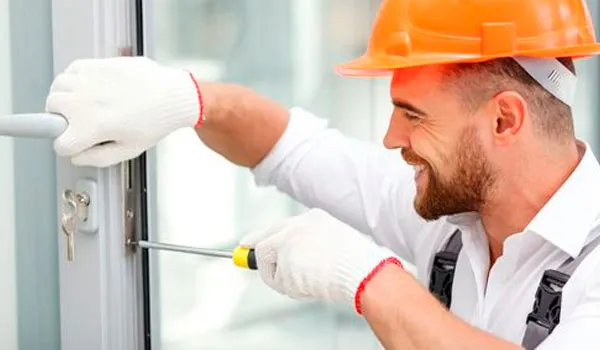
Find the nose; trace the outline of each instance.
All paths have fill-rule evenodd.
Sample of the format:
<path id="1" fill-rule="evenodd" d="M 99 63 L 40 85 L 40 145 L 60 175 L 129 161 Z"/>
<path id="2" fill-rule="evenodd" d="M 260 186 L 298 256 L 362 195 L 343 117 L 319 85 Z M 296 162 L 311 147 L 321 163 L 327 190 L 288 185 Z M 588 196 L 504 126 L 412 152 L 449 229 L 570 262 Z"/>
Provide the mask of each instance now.
<path id="1" fill-rule="evenodd" d="M 412 124 L 404 118 L 398 113 L 394 112 L 391 117 L 389 125 L 383 141 L 384 147 L 388 149 L 409 148 L 410 146 L 410 135 L 412 128 Z"/>

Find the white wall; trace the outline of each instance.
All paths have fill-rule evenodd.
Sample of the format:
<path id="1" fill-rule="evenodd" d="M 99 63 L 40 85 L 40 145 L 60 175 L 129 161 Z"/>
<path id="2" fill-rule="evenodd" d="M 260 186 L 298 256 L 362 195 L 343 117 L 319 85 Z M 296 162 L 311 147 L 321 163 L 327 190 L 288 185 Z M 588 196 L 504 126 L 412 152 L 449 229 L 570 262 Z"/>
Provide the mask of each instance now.
<path id="1" fill-rule="evenodd" d="M 17 327 L 16 271 L 15 256 L 15 217 L 13 142 L 12 138 L 0 137 L 0 311 L 0 349 L 13 350 L 17 349 L 18 338 Z M 0 0 L 0 115 L 10 113 L 12 108 L 10 58 L 9 4 L 9 0 Z"/>

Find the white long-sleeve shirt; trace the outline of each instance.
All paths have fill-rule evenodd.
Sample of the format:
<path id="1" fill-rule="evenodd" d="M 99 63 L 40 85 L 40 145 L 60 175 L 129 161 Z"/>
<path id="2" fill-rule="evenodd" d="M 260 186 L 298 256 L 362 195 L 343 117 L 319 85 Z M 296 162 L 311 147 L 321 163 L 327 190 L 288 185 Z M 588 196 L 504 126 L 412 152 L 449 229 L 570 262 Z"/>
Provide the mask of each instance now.
<path id="1" fill-rule="evenodd" d="M 413 206 L 415 191 L 413 168 L 406 164 L 398 151 L 389 151 L 364 142 L 345 137 L 338 131 L 328 128 L 326 121 L 298 108 L 290 109 L 290 122 L 285 132 L 269 155 L 253 170 L 257 184 L 261 186 L 272 185 L 308 207 L 318 207 L 373 238 L 416 266 L 418 279 L 427 287 L 434 256 L 458 227 L 462 232 L 463 247 L 457 263 L 453 287 L 451 311 L 465 321 L 504 339 L 520 344 L 524 334 L 527 314 L 531 312 L 537 287 L 545 270 L 556 268 L 568 258 L 577 256 L 585 245 L 600 234 L 600 166 L 589 146 L 582 142 L 586 149 L 584 157 L 570 177 L 534 218 L 523 232 L 511 236 L 505 240 L 503 254 L 490 269 L 488 242 L 479 216 L 474 213 L 459 214 L 428 223 L 419 217 Z M 564 288 L 560 324 L 538 349 L 600 349 L 600 247 L 590 254 L 578 268 Z"/>

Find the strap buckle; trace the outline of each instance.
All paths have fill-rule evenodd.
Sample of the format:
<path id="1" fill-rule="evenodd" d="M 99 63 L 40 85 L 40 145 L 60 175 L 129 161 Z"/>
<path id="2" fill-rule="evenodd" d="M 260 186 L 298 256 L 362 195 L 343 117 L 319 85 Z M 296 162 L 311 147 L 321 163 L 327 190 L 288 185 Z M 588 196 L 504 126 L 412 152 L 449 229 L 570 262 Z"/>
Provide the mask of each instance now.
<path id="1" fill-rule="evenodd" d="M 449 308 L 451 304 L 452 292 L 452 288 L 455 270 L 458 257 L 458 254 L 446 251 L 442 251 L 435 255 L 431 272 L 429 289 L 445 306 Z"/>
<path id="2" fill-rule="evenodd" d="M 527 323 L 534 322 L 540 326 L 548 330 L 549 335 L 559 323 L 560 319 L 562 295 L 562 289 L 569 279 L 570 275 L 554 270 L 546 270 L 539 285 L 535 296 L 535 300 L 532 312 L 527 316 Z"/>

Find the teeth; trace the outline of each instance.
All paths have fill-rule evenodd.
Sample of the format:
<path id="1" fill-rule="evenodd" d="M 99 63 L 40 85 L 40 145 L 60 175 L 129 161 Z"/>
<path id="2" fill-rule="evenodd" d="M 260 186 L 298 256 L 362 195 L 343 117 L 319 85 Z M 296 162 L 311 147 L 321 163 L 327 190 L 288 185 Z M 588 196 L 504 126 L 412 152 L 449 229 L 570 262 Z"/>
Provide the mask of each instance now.
<path id="1" fill-rule="evenodd" d="M 419 172 L 425 170 L 425 166 L 423 165 L 414 165 L 414 168 L 416 172 Z"/>

